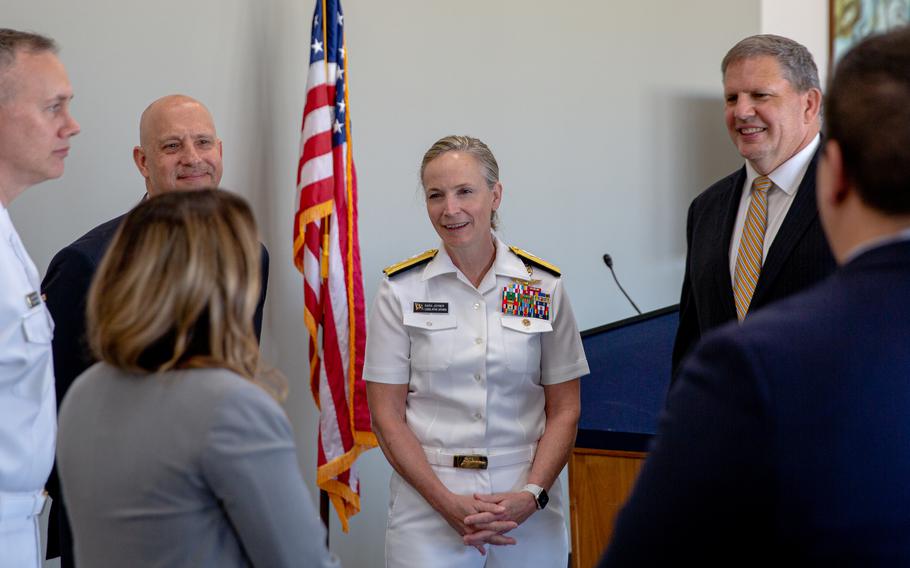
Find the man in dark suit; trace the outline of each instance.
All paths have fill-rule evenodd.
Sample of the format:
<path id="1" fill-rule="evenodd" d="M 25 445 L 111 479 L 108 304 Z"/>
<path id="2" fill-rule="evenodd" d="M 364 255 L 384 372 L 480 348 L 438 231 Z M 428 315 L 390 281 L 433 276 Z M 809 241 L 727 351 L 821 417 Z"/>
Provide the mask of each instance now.
<path id="1" fill-rule="evenodd" d="M 728 325 L 708 335 L 685 362 L 669 400 L 656 441 L 628 504 L 620 515 L 613 541 L 601 566 L 658 566 L 695 560 L 698 565 L 910 566 L 910 237 L 910 27 L 865 40 L 840 61 L 830 87 L 826 110 L 826 137 L 818 174 L 818 202 L 822 224 L 840 268 L 817 286 L 770 306 L 740 325 Z"/>
<path id="2" fill-rule="evenodd" d="M 133 155 L 137 167 L 145 180 L 147 196 L 152 197 L 167 192 L 217 187 L 222 177 L 222 142 L 217 136 L 211 114 L 199 101 L 183 95 L 171 95 L 156 100 L 143 112 L 140 122 L 140 144 L 134 148 Z M 47 298 L 47 305 L 55 321 L 53 352 L 58 405 L 77 376 L 95 362 L 86 342 L 85 310 L 89 285 L 124 215 L 99 225 L 57 253 L 50 264 L 41 288 Z M 48 558 L 61 557 L 62 567 L 73 566 L 71 536 L 59 490 L 59 483 L 55 469 L 48 483 L 48 489 L 54 501 L 49 524 Z M 254 321 L 255 334 L 260 338 L 263 308 L 268 280 L 269 252 L 262 246 L 262 289 Z"/>
<path id="3" fill-rule="evenodd" d="M 687 226 L 687 259 L 680 303 L 680 320 L 674 347 L 672 364 L 675 376 L 681 361 L 705 332 L 731 320 L 741 320 L 763 306 L 808 287 L 832 272 L 835 264 L 819 224 L 815 196 L 815 171 L 818 157 L 821 97 L 817 69 L 810 53 L 799 43 L 779 36 L 761 35 L 744 39 L 728 52 L 722 63 L 725 104 L 725 122 L 732 141 L 746 161 L 744 167 L 709 187 L 689 207 Z"/>

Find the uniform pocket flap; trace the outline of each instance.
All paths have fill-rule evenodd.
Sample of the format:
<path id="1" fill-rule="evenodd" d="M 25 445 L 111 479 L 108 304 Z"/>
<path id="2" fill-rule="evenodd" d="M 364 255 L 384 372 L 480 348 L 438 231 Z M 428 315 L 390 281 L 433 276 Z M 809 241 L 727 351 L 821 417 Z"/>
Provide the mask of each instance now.
<path id="1" fill-rule="evenodd" d="M 539 333 L 552 331 L 552 326 L 549 321 L 536 318 L 515 316 L 507 316 L 503 315 L 501 319 L 503 327 L 526 333 Z"/>
<path id="2" fill-rule="evenodd" d="M 417 328 L 429 330 L 438 330 L 456 328 L 456 318 L 454 314 L 411 313 L 406 313 L 403 317 L 403 321 L 404 325 Z"/>
<path id="3" fill-rule="evenodd" d="M 46 344 L 51 342 L 52 338 L 52 332 L 51 321 L 47 313 L 43 308 L 39 308 L 23 316 L 22 324 L 26 340 L 33 343 L 37 343 Z"/>

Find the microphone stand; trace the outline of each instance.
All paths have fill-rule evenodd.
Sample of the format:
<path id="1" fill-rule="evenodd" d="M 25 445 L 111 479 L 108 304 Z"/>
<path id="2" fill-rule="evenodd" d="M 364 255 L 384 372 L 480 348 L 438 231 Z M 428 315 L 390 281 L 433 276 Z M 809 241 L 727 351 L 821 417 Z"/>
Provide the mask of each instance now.
<path id="1" fill-rule="evenodd" d="M 613 268 L 613 262 L 612 258 L 610 254 L 603 254 L 603 260 L 606 265 L 609 269 L 617 286 L 638 314 L 641 315 L 642 313 L 638 307 L 621 285 L 619 281 Z"/>

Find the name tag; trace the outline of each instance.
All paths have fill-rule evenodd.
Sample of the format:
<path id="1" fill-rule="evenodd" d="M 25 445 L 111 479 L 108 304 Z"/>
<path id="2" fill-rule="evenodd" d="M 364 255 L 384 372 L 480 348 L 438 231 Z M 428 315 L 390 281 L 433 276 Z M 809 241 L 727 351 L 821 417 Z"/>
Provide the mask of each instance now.
<path id="1" fill-rule="evenodd" d="M 413 313 L 434 313 L 445 314 L 449 313 L 449 304 L 446 302 L 413 302 Z"/>

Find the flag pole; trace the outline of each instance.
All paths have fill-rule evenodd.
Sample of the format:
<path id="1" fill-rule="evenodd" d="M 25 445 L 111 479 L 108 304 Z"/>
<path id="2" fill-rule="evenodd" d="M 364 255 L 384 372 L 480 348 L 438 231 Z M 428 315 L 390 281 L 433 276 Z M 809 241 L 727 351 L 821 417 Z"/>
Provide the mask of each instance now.
<path id="1" fill-rule="evenodd" d="M 330 543 L 329 516 L 329 500 L 328 493 L 324 490 L 320 490 L 320 517 L 326 529 L 326 546 L 329 547 Z"/>
<path id="2" fill-rule="evenodd" d="M 364 297 L 357 231 L 357 207 L 356 176 L 352 153 L 342 12 L 339 0 L 315 0 L 307 77 L 307 95 L 301 127 L 300 157 L 297 169 L 299 204 L 294 227 L 294 261 L 304 276 L 304 321 L 309 338 L 311 392 L 320 414 L 317 461 L 320 516 L 329 539 L 330 507 L 335 508 L 342 530 L 348 532 L 349 518 L 360 511 L 359 479 L 353 465 L 359 454 L 377 444 L 371 428 L 362 375 L 364 341 L 366 336 Z"/>

